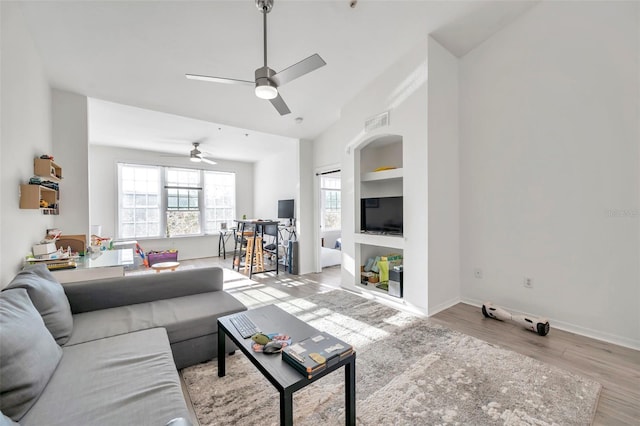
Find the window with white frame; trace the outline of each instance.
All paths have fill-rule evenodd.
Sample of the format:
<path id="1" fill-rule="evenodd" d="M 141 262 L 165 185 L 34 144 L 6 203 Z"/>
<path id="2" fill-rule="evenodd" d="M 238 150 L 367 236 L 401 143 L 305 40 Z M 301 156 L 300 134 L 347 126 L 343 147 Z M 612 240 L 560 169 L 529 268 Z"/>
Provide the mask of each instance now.
<path id="1" fill-rule="evenodd" d="M 205 215 L 205 233 L 213 233 L 224 226 L 229 228 L 235 218 L 235 174 L 210 171 L 205 171 L 204 174 L 205 189 L 204 193 Z"/>
<path id="2" fill-rule="evenodd" d="M 202 170 L 187 169 L 165 168 L 166 217 L 166 228 L 167 236 L 196 235 L 201 234 L 201 221 L 200 200 L 202 192 L 201 181 Z"/>
<path id="3" fill-rule="evenodd" d="M 223 227 L 231 227 L 235 216 L 235 173 L 156 166 L 139 165 L 118 163 L 119 204 L 118 215 L 118 238 L 135 238 L 213 234 Z"/>
<path id="4" fill-rule="evenodd" d="M 119 184 L 118 203 L 118 211 L 119 223 L 118 232 L 120 238 L 157 237 L 161 235 L 161 171 L 160 167 L 124 164 L 118 164 L 118 180 Z"/>
<path id="5" fill-rule="evenodd" d="M 324 231 L 337 230 L 341 230 L 341 178 L 338 176 L 321 176 L 321 209 L 322 215 L 321 222 Z"/>

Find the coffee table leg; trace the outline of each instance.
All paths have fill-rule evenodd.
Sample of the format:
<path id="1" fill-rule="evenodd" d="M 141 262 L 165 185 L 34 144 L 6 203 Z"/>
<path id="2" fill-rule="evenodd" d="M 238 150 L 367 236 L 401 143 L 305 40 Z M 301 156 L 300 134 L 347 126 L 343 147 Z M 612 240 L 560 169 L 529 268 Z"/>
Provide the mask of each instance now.
<path id="1" fill-rule="evenodd" d="M 281 426 L 293 426 L 293 411 L 292 392 L 286 390 L 280 391 L 280 422 Z"/>
<path id="2" fill-rule="evenodd" d="M 218 322 L 218 345 L 217 349 L 218 365 L 218 377 L 225 377 L 225 334 Z"/>
<path id="3" fill-rule="evenodd" d="M 345 416 L 345 421 L 347 426 L 354 426 L 356 423 L 356 392 L 355 369 L 355 354 L 353 358 L 349 363 L 345 364 L 345 407 L 346 411 Z"/>

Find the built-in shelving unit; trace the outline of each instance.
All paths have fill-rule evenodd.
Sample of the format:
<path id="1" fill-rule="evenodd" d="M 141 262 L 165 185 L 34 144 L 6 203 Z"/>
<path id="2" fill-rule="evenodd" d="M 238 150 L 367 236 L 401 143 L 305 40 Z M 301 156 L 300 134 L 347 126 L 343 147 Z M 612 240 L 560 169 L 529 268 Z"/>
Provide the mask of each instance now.
<path id="1" fill-rule="evenodd" d="M 354 168 L 356 175 L 355 196 L 356 194 L 355 228 L 356 232 L 354 236 L 356 265 L 364 265 L 367 260 L 372 257 L 396 254 L 403 255 L 405 240 L 403 236 L 360 232 L 361 227 L 360 218 L 360 199 L 375 197 L 389 197 L 402 196 L 404 192 L 403 171 L 403 147 L 402 136 L 396 135 L 382 135 L 368 141 L 355 150 L 354 161 Z M 388 295 L 388 291 L 378 288 L 375 283 L 362 283 L 360 274 L 356 274 L 356 285 L 360 288 L 366 289 L 374 294 L 396 300 L 399 298 Z M 385 170 L 375 171 L 380 168 Z"/>
<path id="2" fill-rule="evenodd" d="M 36 184 L 20 184 L 20 201 L 19 205 L 21 209 L 39 209 L 42 214 L 51 215 L 55 215 L 59 214 L 59 191 L 55 189 L 45 186 Z M 50 159 L 35 158 L 34 163 L 34 175 L 40 178 L 44 181 L 56 182 L 57 183 L 62 180 L 62 168 Z"/>
<path id="3" fill-rule="evenodd" d="M 366 233 L 359 233 L 354 236 L 354 242 L 357 244 L 366 244 L 402 250 L 404 247 L 404 237 L 400 236 L 380 234 Z"/>

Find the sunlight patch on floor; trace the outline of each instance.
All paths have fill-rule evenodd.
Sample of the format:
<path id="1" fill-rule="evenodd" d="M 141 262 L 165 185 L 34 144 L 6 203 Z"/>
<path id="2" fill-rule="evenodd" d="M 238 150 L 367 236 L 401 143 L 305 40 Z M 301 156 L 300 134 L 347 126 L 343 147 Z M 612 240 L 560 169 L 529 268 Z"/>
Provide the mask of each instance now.
<path id="1" fill-rule="evenodd" d="M 293 299 L 279 302 L 278 306 L 290 313 L 298 316 L 297 314 L 305 312 L 315 308 L 317 305 L 304 299 L 298 298 L 291 298 Z"/>
<path id="2" fill-rule="evenodd" d="M 333 335 L 343 336 L 343 340 L 347 340 L 350 344 L 361 348 L 375 342 L 382 340 L 390 335 L 387 331 L 377 328 L 348 316 L 334 312 L 329 309 L 320 309 L 298 317 L 312 326 Z"/>
<path id="3" fill-rule="evenodd" d="M 255 289 L 251 288 L 253 289 L 244 290 L 240 292 L 235 292 L 231 294 L 235 297 L 243 303 L 243 304 L 249 308 L 261 306 L 276 303 L 282 301 L 264 291 L 264 288 L 259 289 Z M 285 294 L 283 298 L 291 297 Z"/>
<path id="4" fill-rule="evenodd" d="M 279 299 L 285 299 L 291 296 L 285 292 L 282 291 L 272 287 L 265 286 L 262 290 L 263 292 L 268 294 L 273 297 Z"/>
<path id="5" fill-rule="evenodd" d="M 414 322 L 419 318 L 414 315 L 406 312 L 398 312 L 398 313 L 390 317 L 384 319 L 383 321 L 388 324 L 400 327 L 404 327 L 409 325 Z"/>

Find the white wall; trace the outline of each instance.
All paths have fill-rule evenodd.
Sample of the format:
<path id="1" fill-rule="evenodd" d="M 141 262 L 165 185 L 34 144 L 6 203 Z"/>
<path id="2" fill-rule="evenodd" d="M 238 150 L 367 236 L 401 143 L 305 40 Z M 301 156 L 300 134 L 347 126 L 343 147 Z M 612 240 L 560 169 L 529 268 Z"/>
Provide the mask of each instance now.
<path id="1" fill-rule="evenodd" d="M 514 310 L 549 317 L 553 326 L 640 349 L 640 243 L 639 100 L 640 71 L 639 2 L 543 2 L 463 58 L 460 65 L 461 205 L 461 268 L 463 300 L 476 304 L 488 300 Z M 482 268 L 485 277 L 480 280 L 473 278 L 473 268 Z M 533 289 L 523 288 L 523 277 L 533 278 Z"/>
<path id="2" fill-rule="evenodd" d="M 254 163 L 254 215 L 247 218 L 276 219 L 278 211 L 278 200 L 289 199 L 296 199 L 296 195 L 298 180 L 298 167 L 297 163 L 298 141 L 292 139 L 290 142 L 290 148 L 283 152 L 266 157 Z M 238 211 L 240 218 L 243 212 Z M 299 202 L 296 200 L 295 205 Z"/>
<path id="3" fill-rule="evenodd" d="M 90 238 L 89 221 L 89 176 L 88 153 L 88 122 L 87 97 L 82 95 L 54 89 L 52 93 L 52 127 L 53 147 L 56 163 L 62 167 L 64 179 L 60 185 L 60 214 L 54 218 L 54 225 L 67 235 L 73 235 L 84 234 Z"/>
<path id="4" fill-rule="evenodd" d="M 53 221 L 52 216 L 44 216 L 37 210 L 19 210 L 19 184 L 28 182 L 33 173 L 33 159 L 43 154 L 55 155 L 52 149 L 51 136 L 51 93 L 38 52 L 28 31 L 18 4 L 9 2 L 0 2 L 1 27 L 1 48 L 2 56 L 0 73 L 1 99 L 1 125 L 0 174 L 2 182 L 0 189 L 0 288 L 6 286 L 21 267 L 24 256 L 30 251 L 33 244 L 39 242 L 45 235 L 46 229 L 52 227 Z"/>
<path id="5" fill-rule="evenodd" d="M 460 234 L 459 169 L 458 112 L 458 59 L 431 37 L 428 42 L 428 68 L 429 72 L 428 95 L 428 170 L 429 276 L 429 315 L 447 308 L 459 302 L 461 293 L 460 286 Z"/>
<path id="6" fill-rule="evenodd" d="M 91 177 L 89 190 L 90 220 L 90 225 L 101 225 L 103 236 L 116 236 L 117 210 L 117 162 L 125 162 L 182 167 L 192 167 L 192 163 L 181 158 L 167 157 L 148 151 L 123 149 L 92 145 L 89 151 L 90 173 Z M 138 240 L 144 251 L 170 249 L 177 249 L 179 253 L 179 259 L 190 259 L 214 256 L 218 256 L 218 235 L 211 236 L 180 237 Z M 248 163 L 215 159 L 218 164 L 212 165 L 200 163 L 199 167 L 220 171 L 236 172 L 236 212 L 238 216 L 246 213 L 248 218 L 254 215 L 253 198 L 253 188 L 254 176 L 252 163 Z"/>
<path id="7" fill-rule="evenodd" d="M 298 273 L 303 274 L 310 273 L 315 271 L 315 261 L 318 248 L 315 243 L 315 225 L 314 221 L 316 204 L 315 205 L 314 178 L 314 173 L 312 152 L 313 152 L 312 142 L 308 140 L 301 140 L 298 146 L 297 156 L 298 172 L 296 205 L 295 208 L 297 216 L 296 221 L 296 227 L 299 245 L 298 262 L 299 268 Z"/>

